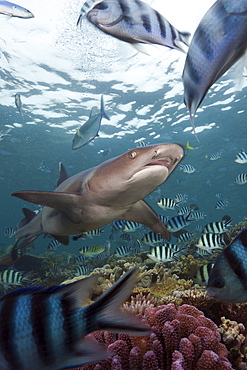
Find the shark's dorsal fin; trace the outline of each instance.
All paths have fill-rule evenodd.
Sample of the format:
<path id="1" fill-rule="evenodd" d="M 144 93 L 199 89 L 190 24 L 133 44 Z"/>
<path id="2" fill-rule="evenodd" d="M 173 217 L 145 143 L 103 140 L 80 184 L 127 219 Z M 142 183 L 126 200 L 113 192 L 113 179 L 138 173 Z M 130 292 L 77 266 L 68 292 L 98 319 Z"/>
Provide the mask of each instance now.
<path id="1" fill-rule="evenodd" d="M 162 237 L 168 241 L 170 240 L 170 236 L 169 232 L 166 227 L 159 218 L 149 205 L 142 200 L 140 200 L 127 210 L 119 219 L 132 221 L 139 222 L 146 225 L 147 226 L 152 230 L 157 233 L 162 235 Z"/>
<path id="2" fill-rule="evenodd" d="M 10 194 L 19 198 L 36 204 L 40 204 L 48 207 L 56 209 L 68 217 L 70 221 L 74 223 L 78 223 L 82 222 L 82 216 L 83 212 L 80 206 L 81 195 L 72 193 L 52 192 L 30 191 L 21 191 Z"/>
<path id="3" fill-rule="evenodd" d="M 57 183 L 57 187 L 63 182 L 69 178 L 69 177 L 65 168 L 62 162 L 59 162 L 59 177 Z"/>

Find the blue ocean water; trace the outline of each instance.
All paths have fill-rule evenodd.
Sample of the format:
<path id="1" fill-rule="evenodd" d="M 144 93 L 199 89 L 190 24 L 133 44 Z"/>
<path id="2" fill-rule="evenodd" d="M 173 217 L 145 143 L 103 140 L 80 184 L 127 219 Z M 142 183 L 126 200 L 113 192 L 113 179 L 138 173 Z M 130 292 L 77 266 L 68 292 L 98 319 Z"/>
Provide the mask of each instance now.
<path id="1" fill-rule="evenodd" d="M 201 223 L 221 220 L 226 214 L 233 218 L 233 224 L 237 224 L 246 216 L 247 198 L 246 185 L 240 186 L 233 182 L 239 173 L 247 173 L 247 164 L 241 165 L 234 162 L 237 153 L 246 148 L 246 86 L 240 91 L 233 90 L 233 82 L 227 74 L 211 88 L 196 115 L 195 126 L 202 128 L 198 135 L 200 142 L 198 143 L 191 129 L 188 113 L 184 105 L 181 77 L 185 56 L 177 51 L 165 50 L 150 56 L 138 54 L 129 46 L 107 36 L 83 21 L 83 31 L 75 26 L 81 1 L 75 1 L 61 7 L 58 21 L 54 24 L 52 11 L 42 29 L 39 15 L 23 26 L 22 20 L 2 20 L 5 30 L 2 43 L 0 76 L 1 80 L 0 130 L 12 129 L 0 142 L 0 169 L 1 203 L 0 221 L 1 243 L 7 245 L 14 240 L 4 236 L 4 228 L 15 227 L 22 217 L 21 208 L 26 207 L 35 210 L 37 206 L 10 196 L 13 192 L 23 190 L 54 190 L 58 175 L 58 163 L 63 162 L 69 174 L 74 174 L 99 164 L 112 157 L 120 155 L 137 145 L 139 139 L 148 144 L 174 142 L 185 146 L 187 141 L 194 149 L 189 149 L 182 163 L 193 165 L 197 170 L 192 174 L 186 174 L 177 167 L 165 183 L 145 200 L 159 214 L 175 215 L 160 209 L 156 204 L 160 195 L 172 198 L 178 193 L 188 193 L 189 203 L 196 203 L 201 211 L 208 215 Z M 75 151 L 71 148 L 73 136 L 78 126 L 85 122 L 93 106 L 96 113 L 100 108 L 100 94 L 104 94 L 106 110 L 110 117 L 110 122 L 103 118 L 99 136 L 90 144 Z M 69 246 L 60 246 L 59 251 L 67 250 L 76 253 L 82 243 L 95 244 L 95 239 L 86 241 L 71 242 Z M 230 202 L 225 209 L 215 210 L 217 192 Z M 40 237 L 35 242 L 35 253 L 39 254 L 46 250 L 47 240 Z M 22 116 L 14 106 L 14 96 L 17 92 L 22 96 Z M 97 240 L 97 244 L 104 243 L 110 234 L 110 225 Z M 210 155 L 222 151 L 221 158 L 214 161 L 210 160 Z M 49 34 L 51 24 L 55 26 L 53 36 Z M 103 157 L 102 152 L 108 149 L 110 153 Z M 33 10 L 41 11 L 36 2 Z M 193 230 L 195 223 L 187 228 Z M 46 170 L 41 170 L 42 163 Z"/>

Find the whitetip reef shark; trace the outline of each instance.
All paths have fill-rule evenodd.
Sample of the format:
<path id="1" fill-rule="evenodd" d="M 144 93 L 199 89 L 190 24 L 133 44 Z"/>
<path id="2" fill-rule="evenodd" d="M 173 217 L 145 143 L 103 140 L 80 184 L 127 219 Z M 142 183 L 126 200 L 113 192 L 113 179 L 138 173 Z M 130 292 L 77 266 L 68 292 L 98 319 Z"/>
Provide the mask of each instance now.
<path id="1" fill-rule="evenodd" d="M 126 220 L 139 222 L 145 225 L 155 232 L 161 234 L 166 240 L 170 239 L 169 232 L 154 211 L 142 200 L 157 187 L 163 183 L 184 156 L 184 150 L 180 145 L 169 143 L 136 148 L 116 157 L 106 161 L 99 165 L 81 172 L 69 178 L 64 168 L 60 164 L 60 175 L 56 189 L 52 192 L 42 191 L 21 191 L 11 194 L 14 196 L 30 202 L 44 206 L 39 214 L 23 209 L 26 218 L 17 224 L 16 240 L 11 252 L 0 258 L 0 264 L 7 264 L 12 263 L 25 251 L 25 247 L 31 243 L 42 234 L 49 234 L 66 246 L 69 242 L 69 235 L 73 235 L 103 227 L 116 219 Z"/>

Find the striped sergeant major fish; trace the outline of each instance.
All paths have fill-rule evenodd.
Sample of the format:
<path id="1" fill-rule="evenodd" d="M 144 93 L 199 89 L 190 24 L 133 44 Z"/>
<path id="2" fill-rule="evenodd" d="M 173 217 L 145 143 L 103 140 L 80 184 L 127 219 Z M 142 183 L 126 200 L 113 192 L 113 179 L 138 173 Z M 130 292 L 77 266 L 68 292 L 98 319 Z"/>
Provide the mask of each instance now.
<path id="1" fill-rule="evenodd" d="M 30 11 L 25 8 L 18 5 L 14 3 L 12 3 L 8 1 L 0 1 L 0 14 L 9 15 L 7 16 L 14 17 L 22 18 L 24 19 L 33 18 L 34 16 Z"/>
<path id="2" fill-rule="evenodd" d="M 148 232 L 149 233 L 144 234 L 141 240 L 141 242 L 147 245 L 154 245 L 163 241 L 165 239 L 162 237 L 163 236 L 152 231 Z"/>
<path id="3" fill-rule="evenodd" d="M 247 302 L 247 287 L 246 283 L 247 279 L 247 272 L 246 268 L 247 264 L 247 228 L 243 228 L 240 232 L 234 239 L 218 256 L 215 262 L 215 264 L 209 276 L 207 287 L 206 287 L 208 295 L 222 300 L 234 303 L 240 303 Z"/>
<path id="4" fill-rule="evenodd" d="M 191 212 L 190 216 L 190 220 L 193 221 L 195 221 L 203 219 L 208 216 L 206 215 L 208 214 L 206 214 L 203 212 L 198 212 L 192 211 L 194 212 Z"/>
<path id="5" fill-rule="evenodd" d="M 148 252 L 147 255 L 147 256 L 154 261 L 158 263 L 163 263 L 173 261 L 179 257 L 175 255 L 179 252 L 180 252 L 180 247 L 174 244 L 168 243 L 166 244 L 152 247 L 149 254 Z"/>
<path id="6" fill-rule="evenodd" d="M 185 243 L 189 241 L 195 237 L 197 235 L 193 232 L 185 232 L 180 235 L 179 236 L 177 239 L 177 243 Z"/>
<path id="7" fill-rule="evenodd" d="M 172 210 L 176 209 L 177 205 L 177 202 L 174 200 L 170 198 L 161 198 L 157 201 L 157 205 L 161 208 L 165 210 Z"/>
<path id="8" fill-rule="evenodd" d="M 236 156 L 235 162 L 240 164 L 244 164 L 247 163 L 247 152 L 245 151 L 241 151 L 243 152 L 238 153 Z"/>
<path id="9" fill-rule="evenodd" d="M 58 246 L 62 245 L 61 244 L 58 240 L 54 239 L 52 241 L 51 240 L 47 246 L 47 250 L 49 251 L 53 251 L 57 250 Z"/>
<path id="10" fill-rule="evenodd" d="M 215 262 L 209 262 L 199 267 L 195 273 L 193 277 L 192 277 L 195 282 L 201 285 L 206 285 L 208 281 L 210 273 L 212 270 L 215 264 Z"/>
<path id="11" fill-rule="evenodd" d="M 96 236 L 100 236 L 103 232 L 104 234 L 104 228 L 99 228 L 94 230 L 93 230 L 81 233 L 82 234 L 78 234 L 74 236 L 73 235 L 73 240 L 83 239 L 87 237 L 88 237 L 92 238 Z"/>
<path id="12" fill-rule="evenodd" d="M 179 165 L 179 168 L 185 173 L 191 174 L 195 172 L 196 168 L 195 170 L 195 167 L 189 164 L 183 164 Z"/>
<path id="13" fill-rule="evenodd" d="M 185 215 L 191 213 L 191 208 L 188 206 L 183 206 L 179 208 L 177 214 L 180 215 Z"/>
<path id="14" fill-rule="evenodd" d="M 216 234 L 221 234 L 228 231 L 228 227 L 232 226 L 230 224 L 232 220 L 231 218 L 228 220 L 219 221 L 208 223 L 210 224 L 205 225 L 202 231 L 203 234 L 209 233 Z"/>
<path id="15" fill-rule="evenodd" d="M 243 185 L 247 183 L 247 175 L 246 173 L 242 173 L 238 175 L 235 180 L 235 183 L 239 185 Z"/>
<path id="16" fill-rule="evenodd" d="M 6 236 L 10 238 L 13 237 L 16 233 L 16 229 L 11 227 L 7 227 L 9 228 L 5 228 L 4 231 L 4 236 Z"/>
<path id="17" fill-rule="evenodd" d="M 184 98 L 184 103 L 189 111 L 191 124 L 195 133 L 194 118 L 195 114 L 210 87 L 239 59 L 244 55 L 247 47 L 247 5 L 246 0 L 240 0 L 236 1 L 230 0 L 217 0 L 205 14 L 197 28 L 193 36 L 187 55 L 183 72 Z"/>
<path id="18" fill-rule="evenodd" d="M 114 254 L 118 257 L 124 257 L 128 255 L 132 252 L 132 248 L 134 247 L 127 245 L 120 245 L 122 246 L 118 246 L 115 250 Z"/>
<path id="19" fill-rule="evenodd" d="M 173 217 L 169 219 L 166 225 L 167 229 L 171 232 L 175 232 L 180 230 L 191 223 L 190 216 L 191 215 L 190 213 L 186 215 L 178 215 Z"/>
<path id="20" fill-rule="evenodd" d="M 0 284 L 5 288 L 3 289 L 7 289 L 12 286 L 21 286 L 26 283 L 26 284 L 30 284 L 30 273 L 23 272 L 13 269 L 7 269 L 0 272 Z M 1 365 L 0 367 L 1 369 Z"/>
<path id="21" fill-rule="evenodd" d="M 188 46 L 190 33 L 186 32 L 180 32 L 167 21 L 166 18 L 143 1 L 123 0 L 105 0 L 96 4 L 92 9 L 88 11 L 91 7 L 89 0 L 82 7 L 81 12 L 76 25 L 81 25 L 83 15 L 87 12 L 86 16 L 89 21 L 104 32 L 121 40 L 129 43 L 135 46 L 146 43 L 149 44 L 157 44 L 161 45 L 184 52 L 183 45 Z"/>
<path id="22" fill-rule="evenodd" d="M 207 251 L 211 254 L 214 249 L 222 249 L 223 245 L 225 244 L 224 239 L 222 234 L 218 234 L 206 233 L 207 234 L 202 234 L 198 240 L 197 241 L 196 246 L 201 249 L 203 249 Z"/>
<path id="23" fill-rule="evenodd" d="M 223 209 L 225 208 L 230 204 L 228 200 L 226 199 L 221 199 L 223 200 L 219 200 L 215 205 L 215 209 Z"/>
<path id="24" fill-rule="evenodd" d="M 93 266 L 89 265 L 78 265 L 76 269 L 74 275 L 78 277 L 79 276 L 84 276 L 88 275 L 92 272 L 93 268 Z"/>
<path id="25" fill-rule="evenodd" d="M 85 306 L 99 276 L 91 276 L 66 285 L 48 288 L 38 287 L 31 287 L 18 290 L 4 296 L 0 301 L 0 370 L 9 370 L 13 369 L 24 370 L 57 370 L 65 368 L 78 367 L 84 364 L 101 360 L 110 355 L 99 345 L 85 336 L 96 330 L 106 330 L 119 333 L 123 332 L 133 335 L 149 335 L 150 331 L 147 325 L 133 315 L 122 311 L 120 307 L 130 296 L 136 282 L 137 271 L 134 267 L 125 274 L 111 287 L 89 306 Z"/>
<path id="26" fill-rule="evenodd" d="M 178 193 L 176 194 L 174 199 L 176 203 L 184 203 L 188 201 L 188 195 L 186 194 Z"/>
<path id="27" fill-rule="evenodd" d="M 212 161 L 214 161 L 220 159 L 222 154 L 221 152 L 216 152 L 218 153 L 214 153 L 210 155 L 209 159 Z"/>

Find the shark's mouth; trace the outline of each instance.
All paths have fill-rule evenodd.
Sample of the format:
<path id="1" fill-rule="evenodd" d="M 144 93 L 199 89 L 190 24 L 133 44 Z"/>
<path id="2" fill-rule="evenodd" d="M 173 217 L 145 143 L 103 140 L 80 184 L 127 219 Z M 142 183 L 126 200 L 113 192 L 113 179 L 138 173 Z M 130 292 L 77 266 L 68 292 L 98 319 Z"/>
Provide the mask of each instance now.
<path id="1" fill-rule="evenodd" d="M 164 157 L 166 158 L 157 159 L 152 161 L 145 165 L 146 166 L 153 166 L 157 165 L 161 166 L 166 167 L 169 169 L 175 165 L 175 163 L 179 160 L 176 158 L 174 159 L 170 157 Z"/>

